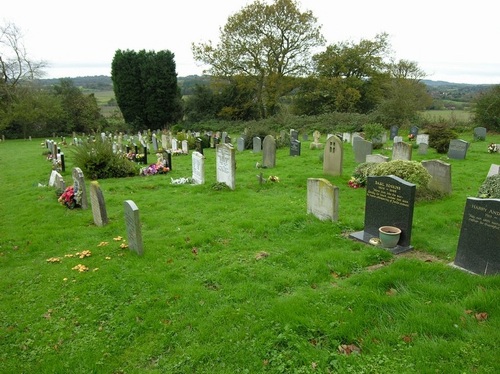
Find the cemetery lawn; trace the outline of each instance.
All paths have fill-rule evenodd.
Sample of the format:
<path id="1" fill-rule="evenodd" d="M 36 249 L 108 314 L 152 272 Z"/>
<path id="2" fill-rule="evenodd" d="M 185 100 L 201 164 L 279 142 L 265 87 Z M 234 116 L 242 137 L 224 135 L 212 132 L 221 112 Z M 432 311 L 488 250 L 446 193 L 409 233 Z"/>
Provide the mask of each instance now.
<path id="1" fill-rule="evenodd" d="M 452 160 L 431 150 L 423 157 L 414 149 L 413 160 L 440 159 L 452 165 L 452 195 L 439 201 L 415 203 L 411 252 L 399 255 L 347 238 L 350 232 L 363 230 L 365 190 L 347 187 L 355 164 L 351 146 L 344 143 L 344 166 L 342 177 L 323 175 L 320 150 L 309 150 L 309 142 L 302 142 L 302 156 L 290 157 L 288 149 L 278 149 L 275 169 L 255 169 L 263 157 L 248 150 L 236 153 L 236 190 L 215 190 L 215 152 L 205 148 L 205 185 L 171 185 L 171 178 L 191 177 L 191 156 L 173 156 L 173 171 L 165 175 L 100 180 L 110 223 L 104 227 L 94 226 L 92 210 L 68 209 L 58 203 L 54 188 L 46 187 L 52 169 L 40 140 L 8 140 L 0 143 L 0 365 L 2 373 L 396 373 L 426 372 L 443 373 L 500 373 L 500 276 L 476 276 L 449 266 L 455 256 L 466 198 L 475 196 L 492 163 L 500 164 L 500 154 L 487 153 L 488 142 L 500 143 L 500 135 L 488 135 L 486 142 L 473 142 L 472 133 L 459 136 L 471 143 L 465 160 Z M 326 178 L 339 188 L 339 222 L 325 222 L 306 214 L 307 178 Z M 132 199 L 140 209 L 144 254 L 141 258 L 122 245 L 127 244 L 123 201 Z M 65 146 L 66 170 L 63 174 L 67 186 L 72 184 L 71 146 Z M 256 176 L 262 171 L 263 177 L 278 176 L 280 181 L 260 184 Z M 373 152 L 391 156 L 389 149 Z"/>

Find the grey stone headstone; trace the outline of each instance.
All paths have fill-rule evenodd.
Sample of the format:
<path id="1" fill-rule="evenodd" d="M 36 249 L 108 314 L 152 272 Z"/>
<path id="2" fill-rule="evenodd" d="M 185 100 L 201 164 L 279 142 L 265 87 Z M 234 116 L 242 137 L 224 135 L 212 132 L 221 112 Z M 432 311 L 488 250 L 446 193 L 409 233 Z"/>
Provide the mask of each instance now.
<path id="1" fill-rule="evenodd" d="M 140 218 L 139 213 L 139 209 L 133 200 L 126 200 L 124 203 L 124 210 L 126 229 L 128 241 L 128 245 L 130 250 L 134 250 L 138 255 L 142 255 L 144 250 L 143 247 L 142 232 Z"/>
<path id="2" fill-rule="evenodd" d="M 307 183 L 307 213 L 312 214 L 321 220 L 325 220 L 338 221 L 338 198 L 339 188 L 333 185 L 327 180 L 323 178 L 308 178 Z"/>
<path id="3" fill-rule="evenodd" d="M 262 151 L 262 142 L 261 138 L 256 136 L 256 137 L 253 138 L 253 153 L 258 153 Z"/>
<path id="4" fill-rule="evenodd" d="M 263 167 L 272 168 L 276 166 L 276 142 L 273 136 L 272 135 L 268 135 L 264 138 L 263 145 L 263 160 L 262 165 Z"/>
<path id="5" fill-rule="evenodd" d="M 304 141 L 308 141 L 309 138 L 307 133 L 304 133 L 302 136 L 302 140 Z"/>
<path id="6" fill-rule="evenodd" d="M 158 146 L 158 142 L 156 134 L 153 134 L 152 137 L 152 141 L 153 151 L 156 152 L 157 152 L 159 148 Z"/>
<path id="7" fill-rule="evenodd" d="M 195 152 L 192 152 L 192 177 L 194 184 L 204 184 L 205 182 L 205 167 L 204 163 L 205 159 L 203 154 L 197 151 L 193 151 Z"/>
<path id="8" fill-rule="evenodd" d="M 426 143 L 420 143 L 418 147 L 418 154 L 421 155 L 426 155 L 428 151 L 428 144 Z"/>
<path id="9" fill-rule="evenodd" d="M 90 184 L 90 197 L 93 216 L 94 221 L 95 225 L 100 227 L 104 226 L 108 223 L 108 219 L 107 214 L 104 197 L 101 189 L 97 181 L 92 181 Z"/>
<path id="10" fill-rule="evenodd" d="M 293 139 L 292 138 L 290 145 L 290 156 L 300 156 L 301 154 L 301 143 L 299 140 Z"/>
<path id="11" fill-rule="evenodd" d="M 370 239 L 379 236 L 378 228 L 382 226 L 395 226 L 402 230 L 401 236 L 397 246 L 389 251 L 396 254 L 407 251 L 412 249 L 411 242 L 411 237 L 416 188 L 416 185 L 408 182 L 398 177 L 390 175 L 391 176 L 369 176 L 367 179 L 365 213 L 364 230 L 350 234 L 351 238 L 370 244 Z"/>
<path id="12" fill-rule="evenodd" d="M 500 199 L 482 199 L 469 197 L 466 202 L 454 265 L 462 268 L 476 274 L 485 275 L 500 274 Z"/>
<path id="13" fill-rule="evenodd" d="M 243 137 L 239 137 L 241 138 L 238 138 L 237 143 L 237 150 L 240 152 L 244 151 L 245 147 L 245 139 Z"/>
<path id="14" fill-rule="evenodd" d="M 235 190 L 235 171 L 236 167 L 235 154 L 235 150 L 230 144 L 224 143 L 216 145 L 216 178 L 217 182 L 221 183 L 225 183 L 230 189 Z"/>
<path id="15" fill-rule="evenodd" d="M 324 150 L 323 165 L 323 173 L 328 175 L 337 176 L 342 175 L 343 161 L 343 143 L 340 138 L 334 135 L 327 138 L 326 143 Z"/>
<path id="16" fill-rule="evenodd" d="M 81 190 L 81 199 L 80 204 L 82 209 L 88 209 L 88 202 L 85 183 L 84 177 L 83 173 L 81 169 L 77 167 L 75 167 L 72 171 L 73 185 L 75 194 L 79 193 Z"/>
<path id="17" fill-rule="evenodd" d="M 423 143 L 428 144 L 429 142 L 429 134 L 420 134 L 416 136 L 416 142 L 417 144 L 421 144 Z"/>
<path id="18" fill-rule="evenodd" d="M 484 141 L 486 138 L 487 129 L 484 127 L 475 127 L 474 130 L 473 135 L 474 133 L 474 139 Z"/>
<path id="19" fill-rule="evenodd" d="M 366 162 L 366 156 L 372 153 L 373 147 L 373 146 L 372 142 L 364 140 L 362 137 L 358 136 L 354 136 L 353 139 L 353 149 L 355 157 L 355 161 L 358 163 L 362 163 Z"/>
<path id="20" fill-rule="evenodd" d="M 446 194 L 452 194 L 451 164 L 444 162 L 440 160 L 425 160 L 420 163 L 428 171 L 432 178 L 431 179 L 428 186 L 431 189 L 436 190 L 442 192 Z"/>
<path id="21" fill-rule="evenodd" d="M 402 142 L 403 140 L 402 136 L 396 136 L 393 138 L 393 142 L 396 143 Z"/>
<path id="22" fill-rule="evenodd" d="M 347 132 L 344 132 L 342 135 L 342 141 L 347 143 L 351 143 L 351 133 Z"/>
<path id="23" fill-rule="evenodd" d="M 366 162 L 373 163 L 380 163 L 387 162 L 389 161 L 389 157 L 378 154 L 372 154 L 366 156 Z"/>
<path id="24" fill-rule="evenodd" d="M 407 160 L 407 161 L 411 160 L 412 156 L 412 145 L 404 142 L 393 143 L 392 154 L 392 160 Z"/>
<path id="25" fill-rule="evenodd" d="M 189 153 L 188 142 L 187 140 L 183 140 L 181 143 L 182 151 L 183 154 L 187 154 Z"/>
<path id="26" fill-rule="evenodd" d="M 491 177 L 489 176 L 500 174 L 500 165 L 495 164 L 491 164 L 490 168 L 488 172 L 487 177 Z"/>
<path id="27" fill-rule="evenodd" d="M 447 154 L 450 159 L 465 159 L 469 144 L 468 142 L 463 140 L 458 139 L 454 139 L 450 141 L 449 147 L 448 154 Z"/>

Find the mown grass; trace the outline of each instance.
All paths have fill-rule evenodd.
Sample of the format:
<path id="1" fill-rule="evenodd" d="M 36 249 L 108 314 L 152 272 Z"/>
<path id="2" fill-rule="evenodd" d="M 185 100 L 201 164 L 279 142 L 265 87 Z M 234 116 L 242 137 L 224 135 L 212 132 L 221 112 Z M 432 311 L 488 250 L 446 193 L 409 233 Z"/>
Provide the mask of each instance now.
<path id="1" fill-rule="evenodd" d="M 275 169 L 255 169 L 262 156 L 249 151 L 237 152 L 236 190 L 212 190 L 215 179 L 214 150 L 205 150 L 206 184 L 172 186 L 170 178 L 191 177 L 191 156 L 173 157 L 173 171 L 167 175 L 100 180 L 110 222 L 105 227 L 95 227 L 91 210 L 69 210 L 58 204 L 54 189 L 46 187 L 51 169 L 39 141 L 8 141 L 0 143 L 0 272 L 0 364 L 3 373 L 308 373 L 312 372 L 371 373 L 419 372 L 457 373 L 498 373 L 498 348 L 500 320 L 500 276 L 483 277 L 469 274 L 449 266 L 455 255 L 466 197 L 475 196 L 492 163 L 500 163 L 499 154 L 487 154 L 488 142 L 500 143 L 500 135 L 488 134 L 487 142 L 472 142 L 472 134 L 462 134 L 462 138 L 471 142 L 466 160 L 451 160 L 430 150 L 428 155 L 413 154 L 414 160 L 439 159 L 452 164 L 453 194 L 439 201 L 416 203 L 414 217 L 411 255 L 398 255 L 348 239 L 347 233 L 363 229 L 365 190 L 346 186 L 355 165 L 351 145 L 344 146 L 344 171 L 341 177 L 324 176 L 319 151 L 310 149 L 303 141 L 301 157 L 290 157 L 287 149 L 279 149 Z M 339 222 L 322 222 L 306 213 L 306 182 L 309 177 L 324 177 L 340 188 Z M 140 209 L 145 254 L 143 258 L 119 246 L 126 240 L 123 201 L 131 198 Z M 276 174 L 281 182 L 260 184 L 256 176 L 262 171 L 264 177 Z M 64 149 L 67 161 L 66 182 L 71 185 L 71 149 Z M 78 263 L 89 267 L 87 272 L 72 270 Z M 91 257 L 78 258 L 85 249 L 91 251 Z M 56 256 L 61 262 L 46 262 Z M 361 353 L 345 354 L 352 348 Z M 389 149 L 375 152 L 390 155 Z"/>

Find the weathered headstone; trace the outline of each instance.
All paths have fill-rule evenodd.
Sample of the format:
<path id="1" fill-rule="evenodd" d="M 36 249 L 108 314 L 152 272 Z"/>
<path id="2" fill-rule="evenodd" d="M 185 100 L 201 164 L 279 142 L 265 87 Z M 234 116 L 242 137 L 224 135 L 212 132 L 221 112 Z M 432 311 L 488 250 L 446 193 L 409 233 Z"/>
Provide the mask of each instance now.
<path id="1" fill-rule="evenodd" d="M 263 160 L 262 165 L 263 167 L 272 168 L 276 166 L 276 142 L 273 136 L 272 135 L 268 135 L 264 138 L 263 145 Z"/>
<path id="2" fill-rule="evenodd" d="M 192 152 L 192 179 L 194 184 L 204 184 L 205 182 L 205 167 L 204 162 L 205 160 L 204 155 L 197 151 L 193 151 L 195 152 Z"/>
<path id="3" fill-rule="evenodd" d="M 323 165 L 323 172 L 328 175 L 337 176 L 342 175 L 343 159 L 343 143 L 337 136 L 333 135 L 326 140 L 326 145 L 324 150 Z"/>
<path id="4" fill-rule="evenodd" d="M 416 143 L 419 144 L 423 143 L 428 144 L 429 142 L 429 134 L 420 134 L 416 136 Z"/>
<path id="5" fill-rule="evenodd" d="M 188 142 L 187 140 L 183 140 L 181 143 L 182 152 L 183 154 L 187 154 L 189 153 Z"/>
<path id="6" fill-rule="evenodd" d="M 407 251 L 412 249 L 411 242 L 411 236 L 416 185 L 408 182 L 396 176 L 370 176 L 367 178 L 365 212 L 364 230 L 350 234 L 351 238 L 368 243 L 374 238 L 378 238 L 379 234 L 378 229 L 382 226 L 393 226 L 398 227 L 401 231 L 401 235 L 397 246 L 389 250 L 395 254 Z"/>
<path id="7" fill-rule="evenodd" d="M 477 127 L 473 129 L 474 138 L 475 140 L 484 141 L 486 138 L 487 129 L 484 127 Z"/>
<path id="8" fill-rule="evenodd" d="M 216 178 L 217 182 L 221 183 L 225 183 L 230 189 L 235 190 L 235 171 L 236 167 L 235 154 L 235 149 L 229 144 L 224 143 L 216 145 Z"/>
<path id="9" fill-rule="evenodd" d="M 468 142 L 460 139 L 452 139 L 450 142 L 449 147 L 448 154 L 447 154 L 450 159 L 465 159 L 469 144 Z"/>
<path id="10" fill-rule="evenodd" d="M 73 185 L 74 194 L 79 196 L 80 201 L 80 205 L 82 209 L 88 209 L 88 203 L 85 182 L 83 173 L 81 169 L 77 167 L 74 167 L 72 171 Z"/>
<path id="11" fill-rule="evenodd" d="M 393 139 L 393 143 L 398 143 L 403 141 L 403 137 L 401 136 L 395 136 Z"/>
<path id="12" fill-rule="evenodd" d="M 428 151 L 428 147 L 429 147 L 427 143 L 420 143 L 418 146 L 418 154 L 421 155 L 426 155 Z"/>
<path id="13" fill-rule="evenodd" d="M 393 143 L 392 154 L 392 160 L 407 160 L 407 161 L 411 160 L 412 156 L 412 145 L 404 142 Z"/>
<path id="14" fill-rule="evenodd" d="M 333 185 L 327 180 L 323 178 L 308 178 L 307 183 L 307 213 L 312 214 L 321 220 L 325 220 L 338 221 L 338 200 L 339 188 Z"/>
<path id="15" fill-rule="evenodd" d="M 378 154 L 371 154 L 366 156 L 366 162 L 373 163 L 380 163 L 387 162 L 389 161 L 389 157 Z"/>
<path id="16" fill-rule="evenodd" d="M 171 141 L 171 148 L 173 152 L 176 152 L 178 149 L 178 143 L 177 139 L 173 138 Z"/>
<path id="17" fill-rule="evenodd" d="M 49 180 L 49 184 L 47 184 L 51 187 L 55 187 L 57 191 L 64 191 L 66 187 L 65 184 L 64 180 L 61 174 L 55 170 L 52 170 Z"/>
<path id="18" fill-rule="evenodd" d="M 237 141 L 237 150 L 240 152 L 244 151 L 245 147 L 245 139 L 243 137 L 239 137 Z"/>
<path id="19" fill-rule="evenodd" d="M 166 134 L 162 134 L 161 138 L 162 144 L 162 148 L 165 150 L 169 149 L 168 148 L 168 138 Z"/>
<path id="20" fill-rule="evenodd" d="M 302 140 L 304 141 L 308 141 L 309 138 L 307 133 L 304 133 L 302 136 Z"/>
<path id="21" fill-rule="evenodd" d="M 487 177 L 491 177 L 489 176 L 500 174 L 500 165 L 495 164 L 491 164 L 488 172 Z"/>
<path id="22" fill-rule="evenodd" d="M 95 225 L 100 227 L 105 226 L 108 222 L 107 213 L 104 198 L 102 191 L 97 181 L 92 181 L 90 184 L 90 197 L 93 216 L 94 221 Z"/>
<path id="23" fill-rule="evenodd" d="M 390 140 L 393 140 L 394 138 L 394 137 L 398 136 L 399 127 L 395 125 L 392 125 L 390 128 Z"/>
<path id="24" fill-rule="evenodd" d="M 412 127 L 411 125 L 410 131 L 410 135 L 412 135 L 414 139 L 415 138 L 418 136 L 419 131 L 419 127 L 415 125 L 413 125 Z"/>
<path id="25" fill-rule="evenodd" d="M 446 194 L 452 194 L 451 164 L 446 163 L 440 160 L 425 160 L 420 163 L 428 171 L 432 178 L 431 179 L 428 186 L 431 189 L 439 191 Z"/>
<path id="26" fill-rule="evenodd" d="M 131 200 L 126 200 L 124 203 L 125 220 L 128 243 L 129 250 L 133 250 L 139 255 L 143 255 L 143 245 L 141 223 L 140 221 L 139 210 L 136 204 Z"/>
<path id="27" fill-rule="evenodd" d="M 320 137 L 321 135 L 319 131 L 317 130 L 316 129 L 313 133 L 313 141 L 314 142 L 310 143 L 310 149 L 322 149 L 324 144 L 320 143 Z"/>
<path id="28" fill-rule="evenodd" d="M 344 132 L 342 135 L 342 141 L 347 143 L 351 143 L 351 133 L 347 132 Z"/>
<path id="29" fill-rule="evenodd" d="M 157 152 L 159 148 L 158 146 L 158 142 L 156 134 L 153 134 L 152 137 L 152 141 L 153 151 L 156 152 Z"/>
<path id="30" fill-rule="evenodd" d="M 290 138 L 291 142 L 293 140 L 298 140 L 298 131 L 293 129 L 291 129 L 290 132 Z"/>
<path id="31" fill-rule="evenodd" d="M 353 139 L 353 149 L 355 157 L 355 161 L 358 163 L 362 163 L 366 162 L 366 156 L 372 153 L 373 147 L 373 146 L 372 142 L 364 140 L 362 137 L 358 136 L 354 136 Z"/>
<path id="32" fill-rule="evenodd" d="M 500 274 L 500 199 L 484 199 L 469 197 L 466 202 L 454 265 L 476 274 L 485 275 Z"/>
<path id="33" fill-rule="evenodd" d="M 290 143 L 290 156 L 300 156 L 301 154 L 301 143 L 300 141 L 296 139 L 292 139 Z"/>
<path id="34" fill-rule="evenodd" d="M 262 141 L 260 137 L 257 136 L 253 138 L 253 153 L 258 153 L 262 151 Z"/>

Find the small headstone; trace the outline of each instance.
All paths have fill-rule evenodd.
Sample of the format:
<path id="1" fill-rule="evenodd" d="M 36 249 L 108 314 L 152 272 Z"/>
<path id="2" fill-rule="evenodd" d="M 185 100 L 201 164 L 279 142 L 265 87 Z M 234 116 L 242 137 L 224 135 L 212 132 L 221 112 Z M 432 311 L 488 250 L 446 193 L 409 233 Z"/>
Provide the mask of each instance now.
<path id="1" fill-rule="evenodd" d="M 353 149 L 355 157 L 355 161 L 358 163 L 362 163 L 366 162 L 366 159 L 367 155 L 371 154 L 373 149 L 373 147 L 372 142 L 364 140 L 361 136 L 354 136 L 353 139 Z"/>
<path id="2" fill-rule="evenodd" d="M 488 172 L 487 177 L 491 177 L 489 176 L 500 174 L 500 165 L 495 164 L 491 164 L 490 168 Z"/>
<path id="3" fill-rule="evenodd" d="M 454 139 L 450 141 L 449 147 L 448 154 L 447 154 L 450 159 L 465 159 L 469 144 L 468 142 L 460 139 Z"/>
<path id="4" fill-rule="evenodd" d="M 108 220 L 106 208 L 103 194 L 101 189 L 97 181 L 92 181 L 90 184 L 90 197 L 93 216 L 94 221 L 95 225 L 101 227 L 107 224 Z"/>
<path id="5" fill-rule="evenodd" d="M 175 138 L 171 140 L 171 148 L 173 152 L 177 151 L 178 149 L 178 143 L 177 138 L 176 140 Z"/>
<path id="6" fill-rule="evenodd" d="M 421 155 L 426 155 L 428 151 L 428 144 L 426 143 L 420 143 L 418 146 L 418 154 Z"/>
<path id="7" fill-rule="evenodd" d="M 205 167 L 204 162 L 205 160 L 204 155 L 197 151 L 193 151 L 195 152 L 192 152 L 192 179 L 194 184 L 204 184 L 205 182 Z"/>
<path id="8" fill-rule="evenodd" d="M 159 148 L 158 146 L 158 142 L 156 134 L 153 134 L 152 137 L 152 141 L 153 151 L 156 152 L 157 152 Z"/>
<path id="9" fill-rule="evenodd" d="M 332 135 L 326 139 L 326 145 L 324 150 L 323 165 L 323 173 L 328 175 L 337 176 L 342 175 L 343 159 L 343 144 L 341 140 L 336 135 Z"/>
<path id="10" fill-rule="evenodd" d="M 309 137 L 308 139 L 308 134 L 306 133 L 305 132 L 302 136 L 302 140 L 304 141 L 308 141 Z"/>
<path id="11" fill-rule="evenodd" d="M 182 151 L 183 154 L 187 154 L 189 153 L 188 142 L 187 140 L 183 140 L 181 143 Z"/>
<path id="12" fill-rule="evenodd" d="M 412 145 L 404 142 L 393 143 L 392 154 L 392 160 L 405 160 L 410 161 L 412 157 Z"/>
<path id="13" fill-rule="evenodd" d="M 290 131 L 290 139 L 291 141 L 296 140 L 298 140 L 298 131 L 293 129 L 291 130 Z"/>
<path id="14" fill-rule="evenodd" d="M 333 185 L 327 180 L 323 178 L 308 178 L 307 183 L 307 213 L 312 214 L 321 220 L 325 220 L 338 221 L 338 200 L 339 188 Z"/>
<path id="15" fill-rule="evenodd" d="M 80 205 L 82 209 L 88 209 L 88 203 L 85 182 L 83 173 L 81 169 L 77 167 L 74 167 L 72 171 L 73 185 L 74 193 L 80 195 Z"/>
<path id="16" fill-rule="evenodd" d="M 344 132 L 342 135 L 342 141 L 344 142 L 351 143 L 351 133 L 347 132 Z"/>
<path id="17" fill-rule="evenodd" d="M 419 127 L 415 125 L 413 125 L 412 127 L 411 125 L 410 131 L 410 135 L 412 135 L 414 139 L 415 138 L 418 136 L 419 131 Z"/>
<path id="18" fill-rule="evenodd" d="M 162 134 L 161 138 L 162 144 L 162 148 L 165 150 L 169 149 L 168 148 L 168 138 L 166 134 Z"/>
<path id="19" fill-rule="evenodd" d="M 411 236 L 416 187 L 416 185 L 408 182 L 396 176 L 370 176 L 367 178 L 365 212 L 364 230 L 350 234 L 351 238 L 368 243 L 374 238 L 378 238 L 379 234 L 378 229 L 382 226 L 393 226 L 398 227 L 401 231 L 400 239 L 396 247 L 388 250 L 395 254 L 407 251 L 412 249 L 411 242 Z"/>
<path id="20" fill-rule="evenodd" d="M 389 157 L 378 154 L 371 154 L 366 156 L 366 162 L 373 163 L 380 163 L 387 162 L 389 161 Z"/>
<path id="21" fill-rule="evenodd" d="M 245 147 L 245 139 L 243 137 L 239 137 L 241 138 L 238 138 L 237 143 L 237 150 L 240 152 L 244 151 Z"/>
<path id="22" fill-rule="evenodd" d="M 432 178 L 431 179 L 428 186 L 431 189 L 439 191 L 446 194 L 452 194 L 451 164 L 446 163 L 440 160 L 425 160 L 420 163 L 428 171 Z"/>
<path id="23" fill-rule="evenodd" d="M 483 141 L 487 138 L 486 137 L 487 129 L 484 127 L 475 127 L 473 131 L 474 136 L 474 140 Z"/>
<path id="24" fill-rule="evenodd" d="M 416 142 L 417 144 L 421 144 L 423 143 L 428 144 L 429 142 L 429 134 L 420 134 L 416 136 Z"/>
<path id="25" fill-rule="evenodd" d="M 313 141 L 314 142 L 310 143 L 310 149 L 322 149 L 324 144 L 320 143 L 320 137 L 321 135 L 319 131 L 317 130 L 316 129 L 313 133 Z"/>
<path id="26" fill-rule="evenodd" d="M 221 183 L 225 183 L 230 189 L 235 190 L 235 171 L 236 167 L 235 154 L 235 149 L 229 144 L 224 143 L 216 145 L 216 178 L 217 182 Z"/>
<path id="27" fill-rule="evenodd" d="M 196 138 L 195 146 L 195 150 L 202 155 L 204 154 L 203 147 L 203 140 L 199 137 Z"/>
<path id="28" fill-rule="evenodd" d="M 466 202 L 454 265 L 476 274 L 485 275 L 500 274 L 500 199 L 482 199 L 469 197 Z"/>
<path id="29" fill-rule="evenodd" d="M 256 137 L 253 138 L 253 153 L 258 153 L 262 151 L 262 142 L 261 138 L 256 136 Z"/>
<path id="30" fill-rule="evenodd" d="M 290 143 L 290 156 L 300 156 L 301 154 L 301 143 L 300 141 L 296 139 L 292 139 Z"/>
<path id="31" fill-rule="evenodd" d="M 393 142 L 396 143 L 402 142 L 403 140 L 402 136 L 396 136 L 393 138 Z"/>
<path id="32" fill-rule="evenodd" d="M 268 135 L 264 138 L 263 145 L 263 157 L 262 166 L 268 168 L 272 168 L 276 166 L 276 142 L 273 136 L 272 135 Z"/>
<path id="33" fill-rule="evenodd" d="M 134 250 L 138 255 L 143 255 L 143 245 L 141 225 L 138 206 L 131 200 L 126 200 L 124 203 L 125 220 L 127 236 L 128 240 L 128 246 L 130 250 Z"/>
<path id="34" fill-rule="evenodd" d="M 395 137 L 398 136 L 399 127 L 395 125 L 392 125 L 390 128 L 390 140 L 394 140 Z"/>

